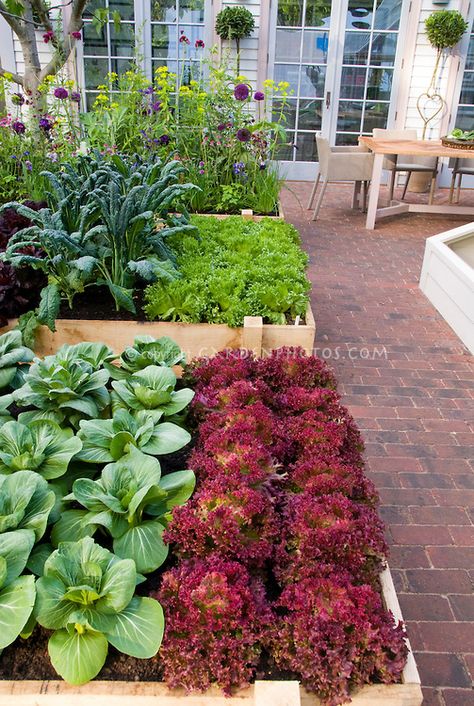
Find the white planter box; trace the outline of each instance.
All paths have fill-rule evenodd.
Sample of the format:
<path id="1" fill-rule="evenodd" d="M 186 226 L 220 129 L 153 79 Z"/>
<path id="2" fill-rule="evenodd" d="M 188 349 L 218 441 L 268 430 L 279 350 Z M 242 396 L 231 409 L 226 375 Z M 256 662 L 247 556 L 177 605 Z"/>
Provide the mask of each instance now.
<path id="1" fill-rule="evenodd" d="M 454 229 L 438 234 L 427 239 L 424 258 L 420 280 L 420 288 L 471 352 L 474 353 L 474 223 L 470 223 Z"/>

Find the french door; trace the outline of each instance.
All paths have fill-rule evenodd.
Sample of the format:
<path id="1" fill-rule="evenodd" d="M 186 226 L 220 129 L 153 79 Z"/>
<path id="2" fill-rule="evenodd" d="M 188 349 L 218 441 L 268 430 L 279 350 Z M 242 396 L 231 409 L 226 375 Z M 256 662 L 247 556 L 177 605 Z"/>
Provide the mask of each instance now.
<path id="1" fill-rule="evenodd" d="M 282 145 L 279 158 L 283 163 L 283 170 L 289 179 L 309 179 L 314 175 L 317 161 L 315 134 L 320 131 L 334 145 L 355 145 L 360 134 L 370 134 L 375 127 L 386 127 L 392 125 L 395 112 L 398 77 L 400 66 L 400 38 L 407 20 L 409 2 L 402 0 L 304 0 L 273 0 L 272 16 L 273 38 L 270 42 L 270 63 L 273 68 L 273 78 L 277 83 L 284 81 L 289 82 L 291 94 L 284 110 L 289 144 Z M 278 100 L 273 103 L 275 116 L 281 111 L 281 104 Z"/>

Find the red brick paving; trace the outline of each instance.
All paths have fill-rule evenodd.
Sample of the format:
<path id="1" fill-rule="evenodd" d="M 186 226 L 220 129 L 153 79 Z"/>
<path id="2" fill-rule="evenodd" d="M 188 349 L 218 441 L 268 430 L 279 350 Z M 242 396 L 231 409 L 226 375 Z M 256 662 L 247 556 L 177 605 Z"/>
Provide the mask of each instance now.
<path id="1" fill-rule="evenodd" d="M 313 283 L 312 303 L 317 325 L 316 350 L 335 368 L 340 382 L 340 389 L 366 440 L 367 468 L 381 494 L 381 513 L 386 522 L 391 552 L 390 563 L 421 677 L 426 706 L 474 706 L 474 591 L 474 436 L 474 360 L 418 287 L 426 237 L 467 222 L 461 218 L 412 214 L 383 221 L 373 232 L 364 230 L 364 215 L 350 210 L 350 190 L 348 186 L 330 185 L 317 222 L 311 222 L 309 212 L 304 209 L 311 188 L 307 183 L 293 183 L 282 193 L 286 218 L 298 227 L 310 259 L 309 273 Z"/>

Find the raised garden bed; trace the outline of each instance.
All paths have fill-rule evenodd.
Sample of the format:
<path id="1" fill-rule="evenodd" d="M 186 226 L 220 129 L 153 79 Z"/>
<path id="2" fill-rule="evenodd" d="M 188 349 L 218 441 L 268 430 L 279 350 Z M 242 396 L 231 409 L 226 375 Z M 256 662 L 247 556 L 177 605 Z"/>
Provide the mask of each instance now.
<path id="1" fill-rule="evenodd" d="M 275 215 L 264 215 L 254 214 L 253 209 L 242 209 L 240 214 L 244 219 L 253 221 L 257 222 L 263 219 L 281 220 L 285 220 L 285 217 L 282 204 L 279 201 L 278 206 L 278 213 Z M 229 214 L 207 213 L 192 214 L 195 215 L 209 217 L 213 217 L 221 220 L 237 214 Z"/>
<path id="2" fill-rule="evenodd" d="M 309 354 L 313 351 L 315 334 L 315 322 L 311 307 L 308 306 L 305 324 L 283 325 L 264 324 L 261 317 L 245 317 L 244 327 L 232 328 L 224 324 L 190 324 L 178 322 L 154 322 L 60 319 L 56 321 L 56 333 L 51 332 L 46 326 L 39 327 L 36 339 L 35 352 L 41 356 L 53 354 L 65 343 L 72 344 L 82 341 L 91 341 L 100 340 L 115 351 L 119 351 L 132 344 L 136 336 L 149 335 L 157 338 L 168 336 L 174 340 L 184 352 L 188 361 L 196 357 L 213 355 L 226 348 L 252 350 L 257 357 L 268 355 L 271 350 L 284 346 L 300 346 Z M 11 320 L 8 326 L 0 329 L 0 335 L 10 329 L 16 327 L 16 320 Z"/>
<path id="3" fill-rule="evenodd" d="M 4 681 L 0 682 L 0 706 L 88 706 L 92 701 L 104 706 L 130 706 L 132 698 L 134 706 L 200 706 L 228 706 L 232 705 L 247 706 L 319 706 L 320 700 L 299 686 L 298 681 L 256 681 L 252 687 L 240 690 L 231 697 L 224 696 L 220 690 L 214 688 L 203 694 L 187 694 L 182 690 L 169 690 L 164 684 L 157 682 L 125 682 L 95 681 L 81 687 L 72 687 L 61 681 Z M 410 651 L 400 684 L 365 686 L 352 696 L 352 706 L 420 706 L 423 700 L 418 672 L 413 655 Z M 385 605 L 393 614 L 396 621 L 403 618 L 388 567 L 380 576 Z"/>

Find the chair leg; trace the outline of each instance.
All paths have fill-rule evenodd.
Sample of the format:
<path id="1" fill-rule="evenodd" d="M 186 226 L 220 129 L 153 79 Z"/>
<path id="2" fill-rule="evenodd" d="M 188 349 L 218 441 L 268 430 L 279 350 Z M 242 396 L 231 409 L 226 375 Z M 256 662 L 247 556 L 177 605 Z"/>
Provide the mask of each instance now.
<path id="1" fill-rule="evenodd" d="M 366 212 L 367 206 L 368 185 L 368 181 L 363 181 L 362 186 L 362 212 Z"/>
<path id="2" fill-rule="evenodd" d="M 315 208 L 313 214 L 312 221 L 316 220 L 318 217 L 319 212 L 323 199 L 326 188 L 328 183 L 328 179 L 325 179 L 322 184 Z"/>
<path id="3" fill-rule="evenodd" d="M 452 204 L 453 202 L 454 190 L 456 178 L 456 174 L 457 173 L 453 172 L 450 186 L 449 199 L 449 204 Z"/>
<path id="4" fill-rule="evenodd" d="M 429 206 L 433 204 L 435 189 L 436 185 L 437 173 L 433 171 L 432 175 L 430 191 L 429 196 L 429 202 L 428 200 Z"/>
<path id="5" fill-rule="evenodd" d="M 394 192 L 396 176 L 397 172 L 394 168 L 391 172 L 390 180 L 389 199 L 389 205 L 391 205 L 391 203 L 394 197 Z"/>
<path id="6" fill-rule="evenodd" d="M 413 173 L 410 171 L 408 171 L 402 194 L 401 200 L 403 201 L 405 199 L 406 193 L 411 175 Z"/>
<path id="7" fill-rule="evenodd" d="M 316 194 L 321 175 L 319 169 L 318 169 L 316 177 L 313 186 L 310 198 L 308 204 L 308 210 L 312 209 L 314 199 Z"/>
<path id="8" fill-rule="evenodd" d="M 461 185 L 462 179 L 462 175 L 461 171 L 458 175 L 458 181 L 457 192 L 456 203 L 458 204 L 460 200 Z"/>
<path id="9" fill-rule="evenodd" d="M 354 210 L 358 208 L 359 197 L 360 193 L 361 182 L 359 181 L 355 181 L 354 184 L 352 203 L 352 209 Z"/>

